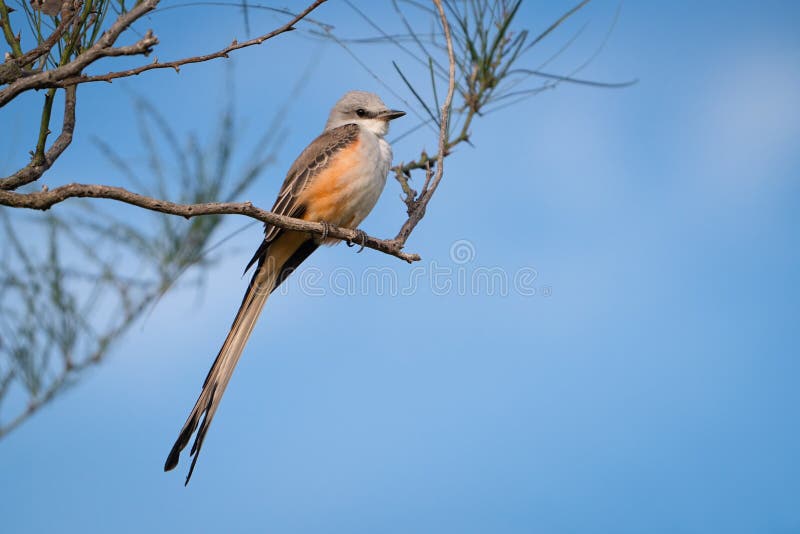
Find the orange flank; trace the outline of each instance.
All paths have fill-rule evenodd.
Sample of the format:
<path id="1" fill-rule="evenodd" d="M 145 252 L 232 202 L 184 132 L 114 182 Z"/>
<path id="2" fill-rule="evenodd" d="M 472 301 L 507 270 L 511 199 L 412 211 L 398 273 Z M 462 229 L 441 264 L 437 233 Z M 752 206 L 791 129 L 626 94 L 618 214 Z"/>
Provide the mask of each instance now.
<path id="1" fill-rule="evenodd" d="M 298 200 L 307 207 L 303 219 L 313 221 L 325 221 L 338 226 L 347 226 L 353 222 L 353 215 L 347 198 L 350 182 L 348 175 L 359 172 L 364 165 L 359 150 L 361 141 L 358 137 L 355 142 L 351 143 L 347 148 L 340 150 L 328 164 L 312 181 Z"/>

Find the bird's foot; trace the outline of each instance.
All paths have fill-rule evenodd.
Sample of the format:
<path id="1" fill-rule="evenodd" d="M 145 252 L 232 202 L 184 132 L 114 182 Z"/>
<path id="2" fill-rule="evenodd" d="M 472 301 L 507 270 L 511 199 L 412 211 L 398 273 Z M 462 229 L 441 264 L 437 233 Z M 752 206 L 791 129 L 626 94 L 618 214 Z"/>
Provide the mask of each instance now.
<path id="1" fill-rule="evenodd" d="M 357 253 L 361 253 L 364 250 L 367 237 L 367 235 L 364 231 L 360 229 L 356 229 L 355 231 L 357 235 L 354 240 L 347 239 L 346 243 L 348 247 L 353 247 L 357 240 L 360 247 Z"/>
<path id="2" fill-rule="evenodd" d="M 322 233 L 318 238 L 320 242 L 324 242 L 327 238 L 330 230 L 331 224 L 324 220 L 319 222 L 322 224 L 323 228 Z"/>

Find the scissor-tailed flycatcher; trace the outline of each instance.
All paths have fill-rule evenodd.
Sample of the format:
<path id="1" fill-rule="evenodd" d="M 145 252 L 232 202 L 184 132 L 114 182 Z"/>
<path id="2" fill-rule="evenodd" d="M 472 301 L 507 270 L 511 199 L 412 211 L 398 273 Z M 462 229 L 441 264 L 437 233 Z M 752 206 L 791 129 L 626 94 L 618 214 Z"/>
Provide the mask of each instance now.
<path id="1" fill-rule="evenodd" d="M 272 210 L 278 214 L 355 229 L 374 207 L 384 187 L 392 157 L 391 147 L 384 138 L 391 120 L 403 116 L 405 112 L 388 109 L 377 95 L 360 91 L 352 91 L 345 94 L 332 109 L 323 133 L 304 150 L 290 168 Z M 197 429 L 197 434 L 190 453 L 193 458 L 186 480 L 188 484 L 200 452 L 204 438 L 228 383 L 267 298 L 319 245 L 337 243 L 336 239 L 326 239 L 303 232 L 289 231 L 266 224 L 264 240 L 247 266 L 258 265 L 229 332 L 206 378 L 200 395 L 169 454 L 164 467 L 166 472 L 176 467 L 181 452 Z"/>

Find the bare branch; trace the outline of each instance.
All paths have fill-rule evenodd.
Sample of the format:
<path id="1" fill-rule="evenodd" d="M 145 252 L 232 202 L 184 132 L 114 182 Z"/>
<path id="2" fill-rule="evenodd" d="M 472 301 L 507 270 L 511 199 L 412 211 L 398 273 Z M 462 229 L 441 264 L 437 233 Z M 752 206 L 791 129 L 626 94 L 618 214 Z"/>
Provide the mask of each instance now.
<path id="1" fill-rule="evenodd" d="M 360 231 L 278 215 L 254 206 L 250 202 L 236 203 L 222 203 L 180 204 L 140 195 L 119 187 L 74 183 L 52 189 L 29 193 L 21 193 L 0 190 L 0 205 L 19 208 L 46 210 L 53 206 L 70 198 L 102 198 L 115 200 L 150 210 L 190 218 L 204 215 L 237 214 L 247 216 L 284 229 L 306 232 L 340 239 L 382 252 L 399 258 L 410 263 L 421 259 L 419 255 L 402 252 L 403 244 L 395 240 L 384 240 L 365 235 Z"/>
<path id="2" fill-rule="evenodd" d="M 426 181 L 418 197 L 414 199 L 407 193 L 407 204 L 409 205 L 408 218 L 402 226 L 394 240 L 404 245 L 411 233 L 425 214 L 427 206 L 440 183 L 443 173 L 443 161 L 447 154 L 449 117 L 455 90 L 455 76 L 456 64 L 450 27 L 440 0 L 433 0 L 439 14 L 444 33 L 449 59 L 448 82 L 448 92 L 441 110 L 439 125 L 440 127 L 435 175 L 428 164 L 426 170 Z M 427 164 L 429 160 L 424 156 Z M 400 175 L 404 174 L 401 168 Z"/>
<path id="3" fill-rule="evenodd" d="M 103 81 L 108 82 L 118 78 L 134 76 L 150 70 L 171 68 L 178 72 L 183 65 L 195 63 L 199 63 L 221 58 L 228 58 L 230 52 L 255 45 L 259 45 L 265 41 L 287 32 L 295 30 L 294 25 L 327 0 L 317 0 L 284 25 L 263 35 L 240 43 L 235 40 L 227 47 L 212 53 L 161 63 L 157 59 L 152 63 L 131 69 L 90 76 L 82 75 L 60 80 L 43 87 L 61 87 L 73 84 Z"/>
<path id="4" fill-rule="evenodd" d="M 13 190 L 37 180 L 47 171 L 70 144 L 72 140 L 75 124 L 76 86 L 65 88 L 65 107 L 61 133 L 44 155 L 43 161 L 39 162 L 34 159 L 25 167 L 5 178 L 0 178 L 0 190 Z"/>
<path id="5" fill-rule="evenodd" d="M 138 55 L 143 55 L 147 56 L 152 51 L 152 47 L 158 44 L 158 40 L 153 33 L 152 30 L 148 30 L 143 38 L 132 45 L 104 49 L 101 53 L 101 57 L 108 57 Z M 60 87 L 76 85 L 72 83 L 61 83 Z"/>

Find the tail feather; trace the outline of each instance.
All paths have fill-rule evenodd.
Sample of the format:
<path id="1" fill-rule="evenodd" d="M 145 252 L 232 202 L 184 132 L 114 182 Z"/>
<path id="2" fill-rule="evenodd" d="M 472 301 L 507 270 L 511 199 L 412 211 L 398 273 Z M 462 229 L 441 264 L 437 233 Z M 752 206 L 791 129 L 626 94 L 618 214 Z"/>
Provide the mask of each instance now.
<path id="1" fill-rule="evenodd" d="M 201 392 L 166 460 L 163 470 L 168 471 L 177 466 L 181 452 L 186 448 L 193 434 L 198 431 L 190 451 L 192 461 L 185 483 L 188 484 L 197 461 L 206 434 L 219 405 L 221 398 L 260 314 L 271 292 L 285 277 L 287 267 L 295 268 L 316 246 L 310 248 L 306 237 L 300 234 L 286 232 L 278 241 L 272 243 L 267 254 L 261 258 L 226 339 L 207 375 Z"/>
<path id="2" fill-rule="evenodd" d="M 266 284 L 260 284 L 257 279 L 261 273 L 256 271 L 228 335 L 221 349 L 205 380 L 202 391 L 196 402 L 168 456 L 164 467 L 165 471 L 173 469 L 178 463 L 181 451 L 187 446 L 196 429 L 197 435 L 191 449 L 192 462 L 186 480 L 187 485 L 190 479 L 200 452 L 204 438 L 237 363 L 274 284 L 274 278 Z"/>

